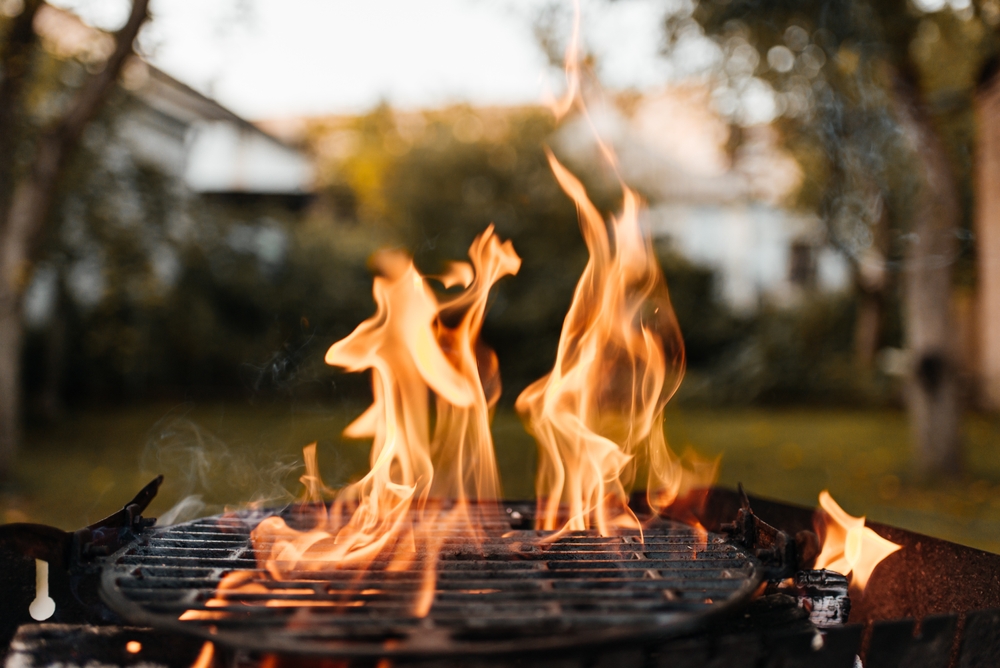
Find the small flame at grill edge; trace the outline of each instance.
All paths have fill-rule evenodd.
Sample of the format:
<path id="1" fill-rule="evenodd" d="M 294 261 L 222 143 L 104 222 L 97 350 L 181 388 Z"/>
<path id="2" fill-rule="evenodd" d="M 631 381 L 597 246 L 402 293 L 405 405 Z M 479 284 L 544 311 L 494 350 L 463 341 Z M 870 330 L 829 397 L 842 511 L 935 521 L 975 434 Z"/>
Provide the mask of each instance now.
<path id="1" fill-rule="evenodd" d="M 824 537 L 821 551 L 815 562 L 815 568 L 832 570 L 846 576 L 852 575 L 851 585 L 863 591 L 876 567 L 888 556 L 901 549 L 901 546 L 882 537 L 866 526 L 864 517 L 854 517 L 845 512 L 832 497 L 826 489 L 819 494 L 819 507 L 817 511 L 817 532 Z"/>

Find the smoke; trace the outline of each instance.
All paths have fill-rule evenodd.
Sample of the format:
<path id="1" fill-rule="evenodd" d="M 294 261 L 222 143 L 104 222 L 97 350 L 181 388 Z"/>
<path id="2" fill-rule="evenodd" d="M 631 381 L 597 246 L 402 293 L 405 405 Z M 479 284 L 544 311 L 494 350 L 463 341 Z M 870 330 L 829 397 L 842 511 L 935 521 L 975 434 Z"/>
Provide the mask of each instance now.
<path id="1" fill-rule="evenodd" d="M 301 336 L 285 341 L 280 350 L 274 351 L 266 361 L 257 365 L 246 363 L 241 370 L 246 385 L 256 394 L 270 389 L 287 394 L 302 385 L 328 382 L 328 375 L 318 372 L 315 364 L 309 364 L 315 360 L 321 360 L 323 341 L 313 333 L 304 332 Z"/>
<path id="2" fill-rule="evenodd" d="M 165 475 L 164 496 L 179 500 L 159 518 L 158 524 L 164 526 L 224 511 L 228 508 L 263 506 L 282 506 L 296 498 L 289 488 L 295 486 L 302 464 L 300 456 L 276 455 L 273 448 L 251 446 L 244 444 L 228 444 L 212 432 L 190 418 L 190 406 L 185 406 L 165 416 L 151 430 L 139 464 L 143 470 Z"/>
<path id="3" fill-rule="evenodd" d="M 173 506 L 166 512 L 161 514 L 157 519 L 156 526 L 170 526 L 195 519 L 203 515 L 206 507 L 201 495 L 195 494 L 183 498 Z"/>

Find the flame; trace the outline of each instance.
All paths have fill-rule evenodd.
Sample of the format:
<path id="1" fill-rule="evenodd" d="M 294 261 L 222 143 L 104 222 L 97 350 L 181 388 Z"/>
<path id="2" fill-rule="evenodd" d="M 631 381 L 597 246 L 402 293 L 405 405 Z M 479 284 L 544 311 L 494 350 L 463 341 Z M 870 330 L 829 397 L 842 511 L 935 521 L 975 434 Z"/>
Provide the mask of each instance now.
<path id="1" fill-rule="evenodd" d="M 214 644 L 208 640 L 203 645 L 197 657 L 190 668 L 209 668 L 213 665 L 214 653 Z"/>
<path id="2" fill-rule="evenodd" d="M 389 571 L 422 567 L 423 581 L 414 603 L 414 615 L 427 615 L 435 590 L 436 560 L 446 536 L 459 532 L 472 541 L 481 536 L 480 527 L 468 504 L 495 501 L 501 492 L 490 430 L 490 417 L 501 390 L 497 358 L 479 339 L 491 286 L 503 276 L 516 274 L 521 262 L 509 241 L 501 243 L 491 226 L 472 243 L 469 263 L 453 263 L 439 281 L 446 286 L 463 286 L 461 293 L 439 300 L 407 255 L 398 251 L 382 251 L 374 260 L 379 273 L 373 284 L 376 313 L 326 352 L 326 363 L 355 372 L 371 370 L 374 403 L 343 432 L 349 438 L 372 438 L 371 469 L 361 480 L 342 489 L 329 509 L 319 503 L 313 529 L 294 529 L 277 515 L 261 521 L 251 535 L 259 559 L 273 580 L 300 580 L 306 573 L 346 567 L 365 568 L 378 558 L 387 559 Z M 306 501 L 318 502 L 332 495 L 319 476 L 315 443 L 304 449 Z M 234 572 L 222 582 L 214 600 L 224 604 L 229 589 L 245 593 L 260 589 L 270 591 L 246 573 Z M 268 605 L 309 605 L 301 600 L 268 601 Z M 431 396 L 434 402 L 434 424 L 431 428 Z M 208 611 L 192 611 L 196 619 Z"/>
<path id="3" fill-rule="evenodd" d="M 427 616 L 435 597 L 437 560 L 447 540 L 480 541 L 487 529 L 489 505 L 501 496 L 489 421 L 501 391 L 497 357 L 480 339 L 490 289 L 501 277 L 517 274 L 521 263 L 510 242 L 501 243 L 491 226 L 471 244 L 468 263 L 452 263 L 441 277 L 423 277 L 404 252 L 384 250 L 373 259 L 378 272 L 373 284 L 376 313 L 326 352 L 325 362 L 352 372 L 371 371 L 373 404 L 344 431 L 346 437 L 372 439 L 369 473 L 336 493 L 321 483 L 315 443 L 304 449 L 306 472 L 301 479 L 313 514 L 311 528 L 292 527 L 278 515 L 261 521 L 250 535 L 260 567 L 267 573 L 233 572 L 226 576 L 206 608 L 187 610 L 181 619 L 224 619 L 232 605 L 310 606 L 310 573 L 341 569 L 353 576 L 377 564 L 388 571 L 418 570 L 421 575 L 413 600 L 413 615 Z M 554 540 L 565 530 L 597 529 L 604 536 L 619 528 L 642 528 L 628 504 L 628 490 L 644 466 L 649 504 L 657 513 L 712 482 L 717 464 L 672 454 L 663 434 L 663 411 L 684 373 L 684 345 L 651 242 L 639 224 L 644 202 L 622 181 L 622 210 L 607 222 L 589 198 L 581 182 L 547 150 L 548 162 L 561 188 L 576 204 L 589 259 L 565 319 L 552 372 L 523 390 L 515 405 L 539 444 L 538 527 L 555 532 L 541 540 Z M 580 92 L 579 7 L 567 56 L 568 92 L 552 106 L 558 119 L 576 107 L 594 129 Z M 357 576 L 358 586 L 340 601 L 314 599 L 317 605 L 331 607 L 364 606 L 365 578 Z M 617 175 L 617 158 L 594 131 L 601 153 Z M 435 279 L 452 292 L 439 299 L 427 283 Z"/>
<path id="4" fill-rule="evenodd" d="M 819 505 L 825 513 L 825 535 L 820 555 L 816 559 L 815 568 L 832 570 L 846 576 L 853 573 L 852 584 L 863 590 L 876 566 L 887 557 L 902 547 L 882 537 L 866 526 L 864 517 L 857 518 L 847 514 L 825 489 L 819 496 Z"/>
<path id="5" fill-rule="evenodd" d="M 564 68 L 567 84 L 566 89 L 562 97 L 558 99 L 550 97 L 547 102 L 557 121 L 563 119 L 575 105 L 579 99 L 580 81 L 580 25 L 581 15 L 579 1 L 574 0 L 574 19 L 570 39 L 565 53 Z"/>
<path id="6" fill-rule="evenodd" d="M 577 286 L 563 326 L 553 370 L 524 390 L 515 405 L 540 447 L 537 487 L 539 529 L 581 530 L 595 527 L 604 536 L 615 527 L 639 526 L 628 504 L 627 488 L 633 483 L 640 461 L 648 467 L 647 493 L 650 506 L 660 512 L 673 503 L 686 488 L 709 485 L 714 478 L 715 466 L 684 466 L 668 447 L 663 432 L 663 410 L 682 380 L 685 364 L 683 341 L 651 242 L 639 224 L 643 200 L 619 178 L 623 194 L 621 211 L 606 223 L 579 180 L 547 149 L 548 162 L 562 190 L 575 202 L 590 258 Z M 590 125 L 605 160 L 617 175 L 617 160 L 612 150 L 598 136 L 581 95 L 579 55 L 579 9 L 577 5 L 573 34 L 566 55 L 567 95 L 551 104 L 557 120 L 576 105 Z"/>

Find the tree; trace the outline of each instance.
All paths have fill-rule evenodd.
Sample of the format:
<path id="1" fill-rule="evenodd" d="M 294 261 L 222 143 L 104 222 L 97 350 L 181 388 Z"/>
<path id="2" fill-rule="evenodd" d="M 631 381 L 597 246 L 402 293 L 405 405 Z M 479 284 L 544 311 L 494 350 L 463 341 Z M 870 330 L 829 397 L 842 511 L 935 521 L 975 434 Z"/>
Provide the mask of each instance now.
<path id="1" fill-rule="evenodd" d="M 861 361 L 869 360 L 878 340 L 880 312 L 895 254 L 902 271 L 904 339 L 912 358 L 906 393 L 918 470 L 923 474 L 956 472 L 960 466 L 960 370 L 952 344 L 951 297 L 959 234 L 967 223 L 963 192 L 968 182 L 968 136 L 960 131 L 972 120 L 954 109 L 969 110 L 976 72 L 995 45 L 990 22 L 977 7 L 965 7 L 961 16 L 946 5 L 928 14 L 905 0 L 702 0 L 690 17 L 734 54 L 751 63 L 747 70 L 774 85 L 785 135 L 791 144 L 810 145 L 814 163 L 808 166 L 807 184 L 827 224 L 830 239 L 852 261 L 861 298 L 856 334 Z M 674 16 L 667 23 L 671 35 L 684 25 L 685 16 Z"/>
<path id="2" fill-rule="evenodd" d="M 41 0 L 24 0 L 19 14 L 11 19 L 0 49 L 0 66 L 4 75 L 0 85 L 0 478 L 9 475 L 20 441 L 21 398 L 21 352 L 23 337 L 22 296 L 31 274 L 31 263 L 37 251 L 60 177 L 84 130 L 101 108 L 115 84 L 124 64 L 133 53 L 133 45 L 139 30 L 148 17 L 148 0 L 133 0 L 129 17 L 123 28 L 115 34 L 113 50 L 99 71 L 88 76 L 64 111 L 25 147 L 22 134 L 27 125 L 27 96 L 38 39 L 34 29 L 35 18 L 42 4 Z"/>

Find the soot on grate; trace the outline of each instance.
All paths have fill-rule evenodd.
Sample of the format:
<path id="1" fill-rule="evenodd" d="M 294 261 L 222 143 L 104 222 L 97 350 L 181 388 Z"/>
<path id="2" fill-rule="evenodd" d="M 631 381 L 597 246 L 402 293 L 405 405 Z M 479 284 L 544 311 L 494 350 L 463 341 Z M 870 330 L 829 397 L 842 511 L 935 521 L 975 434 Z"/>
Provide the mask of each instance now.
<path id="1" fill-rule="evenodd" d="M 298 573 L 295 579 L 275 581 L 260 567 L 248 536 L 265 514 L 251 513 L 208 518 L 172 527 L 152 530 L 108 560 L 103 574 L 102 595 L 128 621 L 181 631 L 254 651 L 341 657 L 483 655 L 668 637 L 694 629 L 711 617 L 748 598 L 761 582 L 763 568 L 746 550 L 711 532 L 707 538 L 686 525 L 657 517 L 645 529 L 603 538 L 594 532 L 573 532 L 543 543 L 546 532 L 518 528 L 530 523 L 530 510 L 525 507 L 486 522 L 487 540 L 474 548 L 459 535 L 445 535 L 438 562 L 434 602 L 426 618 L 413 616 L 413 601 L 422 579 L 421 572 L 387 570 L 388 561 L 377 561 L 367 568 L 350 567 Z M 251 582 L 260 586 L 227 593 L 223 606 L 212 600 L 224 574 L 246 570 Z M 293 510 L 283 513 L 291 525 L 299 520 Z"/>

